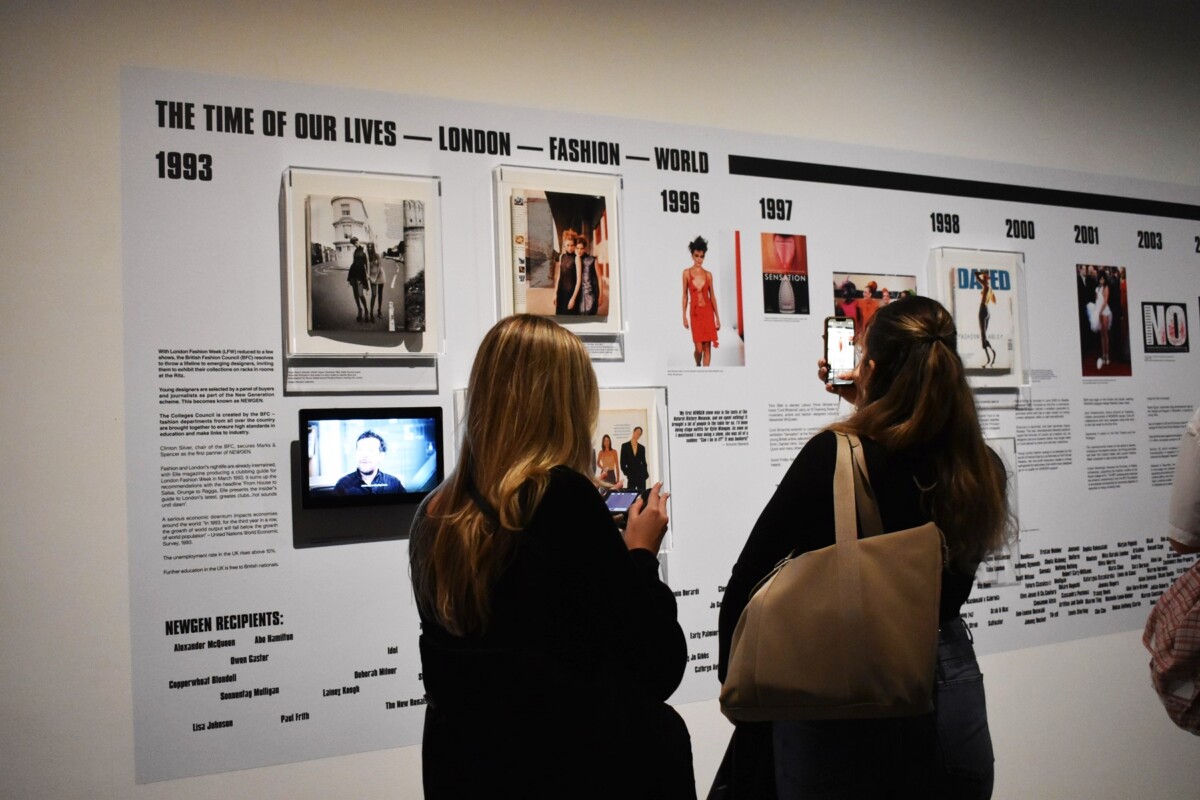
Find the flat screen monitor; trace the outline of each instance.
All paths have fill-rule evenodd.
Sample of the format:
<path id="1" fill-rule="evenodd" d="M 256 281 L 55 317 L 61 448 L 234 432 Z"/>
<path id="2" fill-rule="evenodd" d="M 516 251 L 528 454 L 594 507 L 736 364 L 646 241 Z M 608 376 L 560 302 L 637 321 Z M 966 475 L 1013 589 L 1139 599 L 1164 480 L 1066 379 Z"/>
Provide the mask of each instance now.
<path id="1" fill-rule="evenodd" d="M 391 504 L 417 504 L 439 484 L 444 477 L 442 409 L 438 407 L 387 407 L 383 408 L 303 409 L 299 415 L 301 454 L 301 503 L 304 508 L 341 508 Z"/>

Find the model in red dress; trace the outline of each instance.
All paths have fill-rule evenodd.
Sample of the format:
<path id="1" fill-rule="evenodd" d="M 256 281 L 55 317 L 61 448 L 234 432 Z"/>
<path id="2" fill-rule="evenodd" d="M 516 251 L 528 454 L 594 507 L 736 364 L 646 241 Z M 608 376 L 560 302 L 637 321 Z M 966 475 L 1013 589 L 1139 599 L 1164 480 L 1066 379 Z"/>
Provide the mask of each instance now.
<path id="1" fill-rule="evenodd" d="M 719 346 L 718 335 L 720 323 L 711 274 L 703 265 L 707 250 L 707 241 L 702 237 L 698 237 L 688 244 L 694 263 L 682 273 L 683 292 L 682 297 L 683 326 L 691 330 L 694 347 L 695 366 L 709 366 L 711 362 L 711 347 Z"/>

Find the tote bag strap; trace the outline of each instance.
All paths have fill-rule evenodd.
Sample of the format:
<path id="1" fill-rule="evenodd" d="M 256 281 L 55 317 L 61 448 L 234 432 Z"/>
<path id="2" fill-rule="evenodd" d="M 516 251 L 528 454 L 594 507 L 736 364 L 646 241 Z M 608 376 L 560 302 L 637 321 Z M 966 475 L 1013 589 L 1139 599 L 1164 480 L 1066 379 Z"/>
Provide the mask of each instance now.
<path id="1" fill-rule="evenodd" d="M 858 437 L 848 433 L 854 466 L 854 486 L 857 505 L 858 522 L 862 529 L 864 538 L 883 534 L 883 530 L 877 501 L 870 483 L 865 456 L 865 452 Z M 945 535 L 939 527 L 938 532 L 941 542 L 943 566 L 947 566 L 950 559 Z"/>
<path id="2" fill-rule="evenodd" d="M 834 510 L 836 541 L 839 545 L 857 540 L 856 509 L 857 498 L 855 469 L 852 457 L 850 440 L 846 434 L 837 433 L 837 458 L 834 476 Z"/>
<path id="3" fill-rule="evenodd" d="M 881 518 L 876 499 L 870 483 L 863 447 L 858 435 L 848 434 L 849 442 L 854 464 L 854 484 L 859 520 L 864 537 L 876 536 L 883 533 Z"/>
<path id="4" fill-rule="evenodd" d="M 851 438 L 840 432 L 837 436 L 837 460 L 834 475 L 834 502 L 839 602 L 843 623 L 841 631 L 842 662 L 849 685 L 863 685 L 856 674 L 866 666 L 865 618 L 859 561 L 858 541 L 856 520 L 855 473 L 851 451 Z"/>

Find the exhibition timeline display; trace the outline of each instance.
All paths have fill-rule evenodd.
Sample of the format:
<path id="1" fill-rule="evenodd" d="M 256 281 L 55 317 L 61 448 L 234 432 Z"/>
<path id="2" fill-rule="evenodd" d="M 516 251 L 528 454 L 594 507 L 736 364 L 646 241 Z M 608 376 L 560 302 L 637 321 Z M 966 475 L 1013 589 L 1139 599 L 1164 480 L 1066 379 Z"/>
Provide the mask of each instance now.
<path id="1" fill-rule="evenodd" d="M 468 371 L 480 338 L 498 318 L 517 311 L 551 316 L 584 339 L 603 387 L 594 478 L 616 490 L 663 478 L 672 490 L 670 535 L 660 559 L 689 642 L 689 668 L 674 703 L 716 697 L 716 627 L 724 582 L 758 514 L 805 440 L 849 410 L 815 378 L 827 316 L 865 325 L 880 307 L 910 293 L 936 297 L 952 311 L 986 435 L 1011 472 L 1020 537 L 983 567 L 964 615 L 983 654 L 1135 629 L 1184 564 L 1164 546 L 1166 505 L 1178 439 L 1197 399 L 1200 369 L 1188 327 L 1200 311 L 1200 191 L 687 126 L 128 67 L 122 74 L 122 174 L 127 462 L 136 768 L 139 783 L 420 743 L 424 702 L 406 534 L 416 503 L 454 468 Z"/>

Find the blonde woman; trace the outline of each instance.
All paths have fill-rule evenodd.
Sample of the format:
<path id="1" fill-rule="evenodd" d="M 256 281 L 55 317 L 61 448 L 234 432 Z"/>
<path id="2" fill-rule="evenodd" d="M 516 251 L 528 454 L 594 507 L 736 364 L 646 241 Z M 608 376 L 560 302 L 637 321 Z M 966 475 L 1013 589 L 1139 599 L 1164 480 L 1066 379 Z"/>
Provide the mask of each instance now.
<path id="1" fill-rule="evenodd" d="M 410 538 L 411 574 L 422 626 L 420 645 L 427 705 L 422 748 L 425 798 L 504 797 L 558 797 L 581 789 L 608 797 L 694 797 L 690 745 L 683 721 L 664 703 L 682 679 L 687 653 L 671 590 L 659 580 L 657 554 L 667 525 L 666 496 L 659 484 L 630 510 L 623 538 L 592 481 L 592 432 L 598 417 L 598 385 L 588 354 L 578 338 L 547 318 L 522 314 L 499 321 L 483 338 L 469 378 L 466 429 L 455 472 L 420 507 Z"/>

